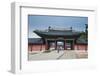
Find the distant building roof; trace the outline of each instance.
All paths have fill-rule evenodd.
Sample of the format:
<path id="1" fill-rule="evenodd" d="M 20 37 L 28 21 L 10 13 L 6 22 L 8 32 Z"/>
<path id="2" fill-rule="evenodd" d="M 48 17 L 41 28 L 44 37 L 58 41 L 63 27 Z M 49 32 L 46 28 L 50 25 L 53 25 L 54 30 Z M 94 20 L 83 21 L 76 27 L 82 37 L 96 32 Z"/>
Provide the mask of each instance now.
<path id="1" fill-rule="evenodd" d="M 28 43 L 31 44 L 43 44 L 43 42 L 42 38 L 28 38 Z"/>
<path id="2" fill-rule="evenodd" d="M 85 39 L 80 38 L 75 42 L 78 44 L 87 44 L 89 42 Z"/>

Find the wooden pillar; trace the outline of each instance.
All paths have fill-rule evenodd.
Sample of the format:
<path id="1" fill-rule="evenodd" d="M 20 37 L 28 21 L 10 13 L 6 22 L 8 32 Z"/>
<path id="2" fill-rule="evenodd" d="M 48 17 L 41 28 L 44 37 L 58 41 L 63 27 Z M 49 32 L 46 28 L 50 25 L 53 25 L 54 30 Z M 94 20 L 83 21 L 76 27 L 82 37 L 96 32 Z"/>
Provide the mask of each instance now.
<path id="1" fill-rule="evenodd" d="M 57 50 L 57 40 L 55 40 L 55 50 Z"/>
<path id="2" fill-rule="evenodd" d="M 45 46 L 45 50 L 48 50 L 48 42 L 49 41 L 45 40 L 46 44 Z"/>
<path id="3" fill-rule="evenodd" d="M 32 44 L 31 46 L 31 53 L 32 51 Z"/>
<path id="4" fill-rule="evenodd" d="M 76 44 L 75 48 L 76 46 L 76 50 L 78 50 L 78 44 Z"/>
<path id="5" fill-rule="evenodd" d="M 77 50 L 79 50 L 79 44 L 76 46 L 78 47 Z"/>
<path id="6" fill-rule="evenodd" d="M 66 50 L 66 40 L 64 40 L 64 50 Z"/>
<path id="7" fill-rule="evenodd" d="M 72 41 L 72 50 L 76 49 L 75 48 L 74 44 L 75 45 L 74 40 L 72 40 Z"/>
<path id="8" fill-rule="evenodd" d="M 40 46 L 40 51 L 42 51 L 42 43 Z"/>
<path id="9" fill-rule="evenodd" d="M 88 45 L 85 46 L 85 51 L 87 51 Z"/>

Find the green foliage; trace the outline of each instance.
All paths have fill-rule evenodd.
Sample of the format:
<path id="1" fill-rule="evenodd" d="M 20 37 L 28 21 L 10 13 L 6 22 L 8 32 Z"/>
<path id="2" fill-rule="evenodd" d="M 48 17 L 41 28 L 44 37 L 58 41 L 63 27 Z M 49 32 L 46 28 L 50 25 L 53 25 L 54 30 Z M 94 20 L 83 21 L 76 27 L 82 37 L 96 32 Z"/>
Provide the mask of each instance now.
<path id="1" fill-rule="evenodd" d="M 87 36 L 86 32 L 82 32 L 80 38 L 82 39 L 86 39 L 87 41 Z"/>
<path id="2" fill-rule="evenodd" d="M 42 53 L 48 53 L 52 51 L 49 50 L 47 50 Z"/>

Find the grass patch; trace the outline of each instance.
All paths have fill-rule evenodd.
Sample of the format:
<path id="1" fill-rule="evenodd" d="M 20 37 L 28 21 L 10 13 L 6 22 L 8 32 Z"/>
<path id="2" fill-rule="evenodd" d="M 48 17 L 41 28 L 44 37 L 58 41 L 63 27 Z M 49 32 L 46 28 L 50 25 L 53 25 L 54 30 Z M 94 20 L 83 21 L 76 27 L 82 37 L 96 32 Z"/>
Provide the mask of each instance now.
<path id="1" fill-rule="evenodd" d="M 77 58 L 88 58 L 88 54 L 77 54 Z"/>
<path id="2" fill-rule="evenodd" d="M 32 55 L 36 54 L 38 53 L 29 53 Z"/>
<path id="3" fill-rule="evenodd" d="M 47 53 L 51 52 L 51 50 L 47 50 L 42 53 Z"/>

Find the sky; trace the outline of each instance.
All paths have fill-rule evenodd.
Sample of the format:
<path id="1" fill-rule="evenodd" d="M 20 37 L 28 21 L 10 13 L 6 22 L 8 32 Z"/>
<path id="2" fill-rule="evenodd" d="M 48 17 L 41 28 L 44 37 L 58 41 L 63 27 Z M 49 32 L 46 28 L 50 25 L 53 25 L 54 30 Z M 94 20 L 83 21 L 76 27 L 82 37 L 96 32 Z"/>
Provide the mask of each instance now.
<path id="1" fill-rule="evenodd" d="M 52 16 L 48 15 L 50 16 L 44 15 L 28 15 L 28 37 L 31 38 L 41 38 L 33 32 L 33 31 L 37 29 L 38 30 L 43 30 L 48 29 L 49 25 L 51 28 L 65 28 L 66 29 L 71 27 L 74 29 L 72 30 L 81 31 L 85 31 L 85 24 L 88 24 L 88 17 L 84 17 L 72 16 Z"/>

